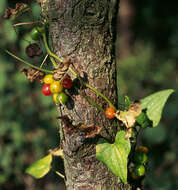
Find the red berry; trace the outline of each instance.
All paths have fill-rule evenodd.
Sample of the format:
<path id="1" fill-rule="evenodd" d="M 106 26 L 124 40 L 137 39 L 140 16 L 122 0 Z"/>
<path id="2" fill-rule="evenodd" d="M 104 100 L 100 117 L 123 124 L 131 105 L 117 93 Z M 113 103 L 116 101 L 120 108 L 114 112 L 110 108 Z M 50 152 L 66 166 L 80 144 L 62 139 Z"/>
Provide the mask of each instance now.
<path id="1" fill-rule="evenodd" d="M 109 119 L 113 119 L 115 117 L 114 113 L 116 112 L 114 108 L 112 107 L 108 107 L 105 112 L 106 117 Z"/>
<path id="2" fill-rule="evenodd" d="M 50 84 L 44 84 L 42 88 L 42 93 L 46 96 L 50 96 L 51 94 L 50 88 Z"/>
<path id="3" fill-rule="evenodd" d="M 67 88 L 71 88 L 72 84 L 72 80 L 69 78 L 65 78 L 62 83 L 63 87 Z"/>

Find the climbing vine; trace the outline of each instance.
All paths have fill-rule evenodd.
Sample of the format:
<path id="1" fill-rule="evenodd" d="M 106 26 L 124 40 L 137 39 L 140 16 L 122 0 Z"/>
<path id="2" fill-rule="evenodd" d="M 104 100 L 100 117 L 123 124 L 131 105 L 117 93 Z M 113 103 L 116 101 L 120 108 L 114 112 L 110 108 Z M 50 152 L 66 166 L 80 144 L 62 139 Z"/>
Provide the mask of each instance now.
<path id="1" fill-rule="evenodd" d="M 128 176 L 134 180 L 138 180 L 144 177 L 148 158 L 148 148 L 144 146 L 137 146 L 137 138 L 140 130 L 149 127 L 155 127 L 159 124 L 164 106 L 169 96 L 173 93 L 172 89 L 163 90 L 155 93 L 138 101 L 132 101 L 128 96 L 124 96 L 122 102 L 118 102 L 123 108 L 118 107 L 102 93 L 96 88 L 84 80 L 77 72 L 74 68 L 70 56 L 64 58 L 60 57 L 53 52 L 52 49 L 48 43 L 48 23 L 42 20 L 40 21 L 36 21 L 25 23 L 19 23 L 14 26 L 16 27 L 25 24 L 33 24 L 34 26 L 30 33 L 31 39 L 37 42 L 28 44 L 25 51 L 27 56 L 31 58 L 37 56 L 41 56 L 43 53 L 39 45 L 41 43 L 43 43 L 46 51 L 47 52 L 39 67 L 17 56 L 8 50 L 4 51 L 10 56 L 24 64 L 29 68 L 22 69 L 22 73 L 26 75 L 27 79 L 31 82 L 38 80 L 42 83 L 42 92 L 44 96 L 51 96 L 56 105 L 65 106 L 70 102 L 71 94 L 71 89 L 76 89 L 79 91 L 83 88 L 87 88 L 93 92 L 104 101 L 107 106 L 104 110 L 104 106 L 95 102 L 92 98 L 83 93 L 81 94 L 88 102 L 90 104 L 105 115 L 110 120 L 118 120 L 123 129 L 118 128 L 118 131 L 115 137 L 115 141 L 111 143 L 104 138 L 100 138 L 96 146 L 96 158 L 107 166 L 123 183 L 127 184 Z M 49 154 L 36 162 L 27 168 L 26 172 L 36 178 L 40 178 L 47 174 L 52 168 L 52 164 L 53 156 L 59 156 L 63 159 L 63 151 L 60 147 L 49 151 Z M 74 130 L 82 130 L 86 138 L 92 138 L 101 133 L 101 126 L 79 126 Z M 15 9 L 6 10 L 6 18 L 15 17 L 31 9 L 25 4 L 18 4 Z M 44 66 L 47 59 L 50 59 L 51 66 L 52 70 L 45 69 Z M 55 171 L 60 177 L 65 178 L 59 171 Z M 74 80 L 78 81 L 79 85 L 75 85 Z M 73 78 L 68 77 L 73 74 Z M 135 144 L 132 149 L 131 144 Z M 127 162 L 130 158 L 131 162 Z"/>

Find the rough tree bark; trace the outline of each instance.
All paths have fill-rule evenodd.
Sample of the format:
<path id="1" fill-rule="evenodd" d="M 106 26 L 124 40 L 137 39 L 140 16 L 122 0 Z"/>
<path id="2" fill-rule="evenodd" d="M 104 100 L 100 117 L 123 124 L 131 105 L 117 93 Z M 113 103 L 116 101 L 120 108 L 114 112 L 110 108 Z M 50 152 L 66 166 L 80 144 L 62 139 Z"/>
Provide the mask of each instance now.
<path id="1" fill-rule="evenodd" d="M 54 51 L 61 57 L 71 56 L 73 66 L 80 75 L 85 80 L 104 94 L 116 105 L 117 104 L 116 77 L 114 48 L 116 23 L 116 19 L 119 1 L 117 0 L 43 0 L 41 3 L 43 13 L 48 20 L 49 24 L 49 33 L 52 40 Z M 104 114 L 99 111 L 88 103 L 82 95 L 84 93 L 98 103 L 105 109 L 107 105 L 106 102 L 88 89 L 81 88 L 81 90 L 77 92 L 72 92 L 71 99 L 68 105 L 62 108 L 62 115 L 67 116 L 61 120 L 61 146 L 64 152 L 64 161 L 66 180 L 66 190 L 127 190 L 131 189 L 131 185 L 125 185 L 115 176 L 109 171 L 105 165 L 97 160 L 95 154 L 95 147 L 100 135 L 112 142 L 116 133 L 117 123 L 109 120 L 105 118 Z M 88 127 L 91 126 L 99 126 L 103 128 L 100 134 L 92 138 L 85 138 L 82 132 L 77 127 L 82 124 Z M 69 71 L 70 78 L 74 78 L 74 77 Z M 61 117 L 60 108 L 59 113 Z"/>

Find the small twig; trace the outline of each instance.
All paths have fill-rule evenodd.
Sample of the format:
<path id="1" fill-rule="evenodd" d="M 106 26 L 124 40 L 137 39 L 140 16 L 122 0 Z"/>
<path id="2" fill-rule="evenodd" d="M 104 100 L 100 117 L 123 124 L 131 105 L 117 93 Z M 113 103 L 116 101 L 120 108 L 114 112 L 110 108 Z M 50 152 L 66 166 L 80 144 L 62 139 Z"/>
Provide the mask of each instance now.
<path id="1" fill-rule="evenodd" d="M 23 25 L 27 25 L 39 23 L 41 22 L 37 21 L 35 22 L 25 22 L 14 24 L 13 23 L 13 27 L 15 27 Z"/>
<path id="2" fill-rule="evenodd" d="M 55 171 L 56 174 L 62 178 L 65 179 L 65 176 L 59 172 L 57 171 Z"/>
<path id="3" fill-rule="evenodd" d="M 47 59 L 49 55 L 47 54 L 43 60 L 40 66 L 40 68 L 42 68 Z"/>

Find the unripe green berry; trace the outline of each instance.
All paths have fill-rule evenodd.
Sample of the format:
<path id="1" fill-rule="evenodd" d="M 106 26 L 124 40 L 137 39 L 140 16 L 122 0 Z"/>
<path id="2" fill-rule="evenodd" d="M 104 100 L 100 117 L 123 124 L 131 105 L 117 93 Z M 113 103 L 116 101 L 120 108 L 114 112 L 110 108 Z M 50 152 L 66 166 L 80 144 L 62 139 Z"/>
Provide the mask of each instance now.
<path id="1" fill-rule="evenodd" d="M 134 162 L 138 164 L 145 164 L 147 162 L 148 158 L 146 154 L 143 152 L 137 151 L 134 153 L 133 160 Z"/>
<path id="2" fill-rule="evenodd" d="M 145 175 L 145 167 L 142 165 L 135 165 L 135 167 L 133 169 L 134 174 L 137 176 L 141 176 Z"/>
<path id="3" fill-rule="evenodd" d="M 36 26 L 38 27 L 35 27 L 31 30 L 30 35 L 32 39 L 36 41 L 36 40 L 40 39 L 39 38 L 42 34 L 43 32 L 44 34 L 44 28 L 42 27 Z"/>
<path id="4" fill-rule="evenodd" d="M 66 104 L 68 100 L 68 96 L 63 92 L 59 93 L 56 97 L 57 102 L 59 102 L 63 104 Z"/>

